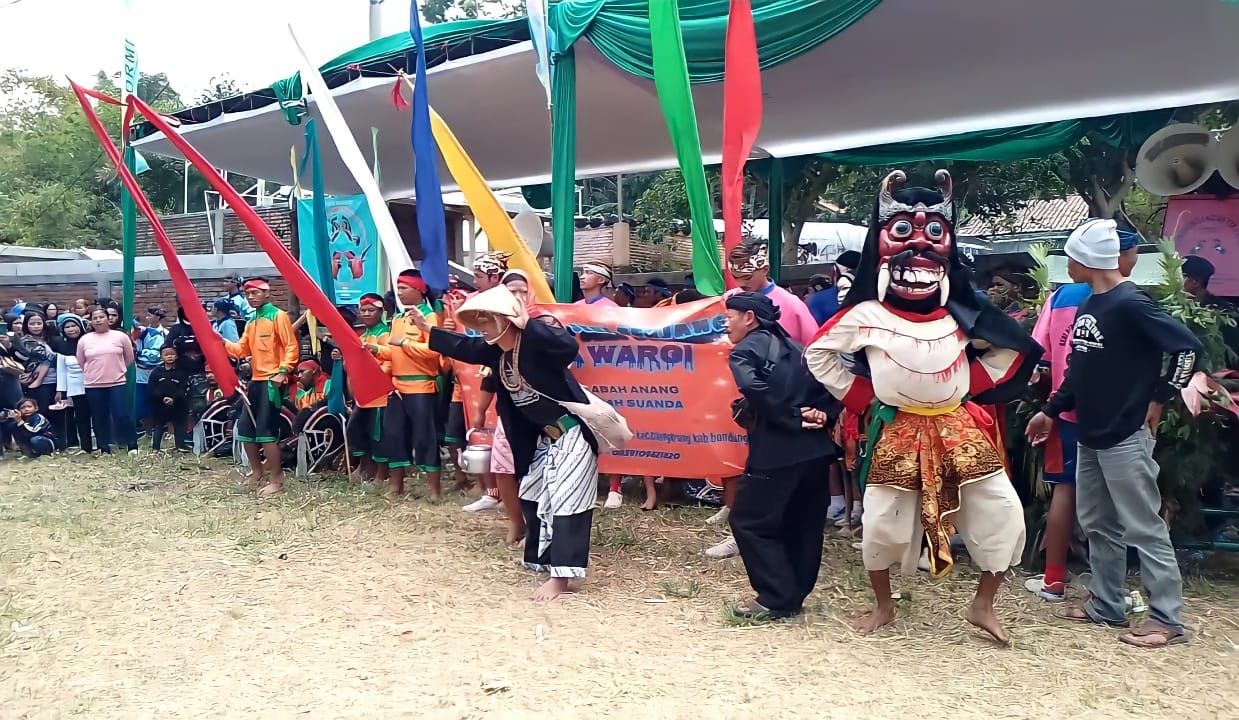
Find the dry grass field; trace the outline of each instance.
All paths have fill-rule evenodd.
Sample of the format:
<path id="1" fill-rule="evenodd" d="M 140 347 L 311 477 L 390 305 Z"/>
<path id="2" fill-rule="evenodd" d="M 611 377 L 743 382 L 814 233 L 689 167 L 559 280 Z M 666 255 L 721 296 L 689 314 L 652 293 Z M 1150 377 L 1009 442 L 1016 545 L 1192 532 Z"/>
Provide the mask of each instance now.
<path id="1" fill-rule="evenodd" d="M 1013 634 L 1012 648 L 998 648 L 965 623 L 960 612 L 974 581 L 966 567 L 942 583 L 906 578 L 897 626 L 869 639 L 851 633 L 848 621 L 868 603 L 867 583 L 849 542 L 830 540 L 819 585 L 802 620 L 759 626 L 729 621 L 728 604 L 749 597 L 740 562 L 708 562 L 700 552 L 723 534 L 702 524 L 708 510 L 672 509 L 643 514 L 634 505 L 596 517 L 591 578 L 583 593 L 543 606 L 526 600 L 535 583 L 502 545 L 503 520 L 460 513 L 463 496 L 433 506 L 418 497 L 398 504 L 340 480 L 290 484 L 285 495 L 261 501 L 244 492 L 223 467 L 201 467 L 191 458 L 0 460 L 0 716 L 7 718 L 484 718 L 825 718 L 1239 718 L 1239 588 L 1231 564 L 1189 581 L 1187 615 L 1194 641 L 1167 651 L 1143 651 L 1120 645 L 1113 630 L 1060 625 L 1046 606 L 1013 585 L 1002 594 L 1000 612 Z"/>

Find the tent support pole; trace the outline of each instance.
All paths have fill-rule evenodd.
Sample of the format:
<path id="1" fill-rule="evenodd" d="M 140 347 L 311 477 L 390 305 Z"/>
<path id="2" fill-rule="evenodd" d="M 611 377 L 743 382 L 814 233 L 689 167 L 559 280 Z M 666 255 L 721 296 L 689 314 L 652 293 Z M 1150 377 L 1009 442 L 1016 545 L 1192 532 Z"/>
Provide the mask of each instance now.
<path id="1" fill-rule="evenodd" d="M 772 156 L 768 187 L 769 237 L 770 279 L 776 282 L 780 279 L 782 267 L 783 247 L 783 219 L 785 212 L 785 197 L 784 162 L 782 158 Z"/>

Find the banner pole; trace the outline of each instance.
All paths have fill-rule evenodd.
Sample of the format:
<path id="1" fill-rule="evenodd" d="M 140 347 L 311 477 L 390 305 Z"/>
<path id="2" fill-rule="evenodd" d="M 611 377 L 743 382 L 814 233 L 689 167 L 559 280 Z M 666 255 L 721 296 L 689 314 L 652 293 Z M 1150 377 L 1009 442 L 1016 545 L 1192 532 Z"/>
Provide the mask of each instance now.
<path id="1" fill-rule="evenodd" d="M 131 318 L 136 318 L 135 296 L 136 226 L 137 210 L 135 200 L 126 188 L 121 190 L 122 258 L 122 306 L 121 321 L 124 333 L 131 330 Z M 122 78 L 122 103 L 127 102 L 129 95 L 137 95 L 139 84 L 138 56 L 134 42 L 126 35 L 124 42 L 124 74 Z M 136 176 L 137 167 L 136 152 L 129 144 L 128 125 L 123 118 L 127 116 L 122 109 L 120 140 L 123 150 L 123 160 L 128 171 Z M 126 391 L 130 411 L 136 415 L 136 367 L 132 365 L 127 369 Z M 127 33 L 131 11 L 129 0 L 125 0 L 124 7 L 125 24 Z"/>

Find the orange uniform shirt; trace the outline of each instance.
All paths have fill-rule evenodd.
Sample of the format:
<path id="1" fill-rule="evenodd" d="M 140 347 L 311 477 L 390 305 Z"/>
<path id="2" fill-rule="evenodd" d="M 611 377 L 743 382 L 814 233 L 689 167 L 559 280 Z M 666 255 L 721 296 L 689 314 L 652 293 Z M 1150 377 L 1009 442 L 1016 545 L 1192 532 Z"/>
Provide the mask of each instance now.
<path id="1" fill-rule="evenodd" d="M 429 334 L 421 331 L 403 312 L 393 317 L 387 345 L 380 345 L 378 359 L 389 363 L 393 384 L 396 390 L 402 394 L 433 394 L 437 392 L 436 379 L 441 370 L 441 356 L 428 348 Z M 430 326 L 439 326 L 439 316 L 424 305 L 420 308 Z M 401 341 L 399 346 L 389 344 L 395 341 Z"/>
<path id="2" fill-rule="evenodd" d="M 359 336 L 361 343 L 368 348 L 371 344 L 381 348 L 387 347 L 390 334 L 390 327 L 385 323 L 381 322 L 374 327 L 365 329 Z M 357 407 L 364 408 L 384 408 L 387 403 L 387 397 L 383 396 L 369 403 L 357 402 Z M 381 349 L 378 358 L 380 368 L 384 374 L 390 378 L 391 374 L 390 362 L 382 359 Z"/>
<path id="3" fill-rule="evenodd" d="M 249 358 L 253 381 L 264 381 L 281 372 L 291 375 L 300 357 L 300 346 L 287 313 L 269 303 L 258 310 L 253 320 L 248 322 L 239 342 L 224 341 L 229 356 L 238 360 Z"/>

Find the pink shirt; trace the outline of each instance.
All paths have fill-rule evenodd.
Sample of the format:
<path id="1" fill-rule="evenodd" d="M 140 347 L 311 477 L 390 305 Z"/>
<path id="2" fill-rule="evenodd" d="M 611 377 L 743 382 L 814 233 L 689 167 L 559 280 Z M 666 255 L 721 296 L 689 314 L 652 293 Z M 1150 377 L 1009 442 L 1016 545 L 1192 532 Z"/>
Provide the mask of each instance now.
<path id="1" fill-rule="evenodd" d="M 604 295 L 600 295 L 593 298 L 586 298 L 578 301 L 573 304 L 581 304 L 592 305 L 602 307 L 618 307 L 618 305 L 612 300 Z"/>
<path id="2" fill-rule="evenodd" d="M 1046 350 L 1042 363 L 1048 363 L 1051 376 L 1051 395 L 1058 392 L 1064 380 L 1071 348 L 1070 340 L 1079 305 L 1092 293 L 1088 285 L 1083 283 L 1073 283 L 1059 287 L 1047 301 L 1039 314 L 1032 333 L 1033 339 Z M 1075 422 L 1076 416 L 1073 411 L 1062 413 L 1061 418 L 1068 422 Z"/>
<path id="3" fill-rule="evenodd" d="M 803 346 L 810 342 L 819 328 L 807 306 L 797 295 L 771 282 L 761 293 L 767 296 L 781 311 L 779 323 L 793 340 Z"/>
<path id="4" fill-rule="evenodd" d="M 767 296 L 780 310 L 779 324 L 788 334 L 792 340 L 803 346 L 807 345 L 817 333 L 819 328 L 806 304 L 795 294 L 771 282 L 759 293 Z M 745 291 L 739 287 L 724 293 L 724 298 Z"/>
<path id="5" fill-rule="evenodd" d="M 83 382 L 86 388 L 97 388 L 112 387 L 126 383 L 126 369 L 134 364 L 134 348 L 131 340 L 125 333 L 110 329 L 107 333 L 89 332 L 83 335 L 78 342 L 76 355 L 83 374 Z"/>

